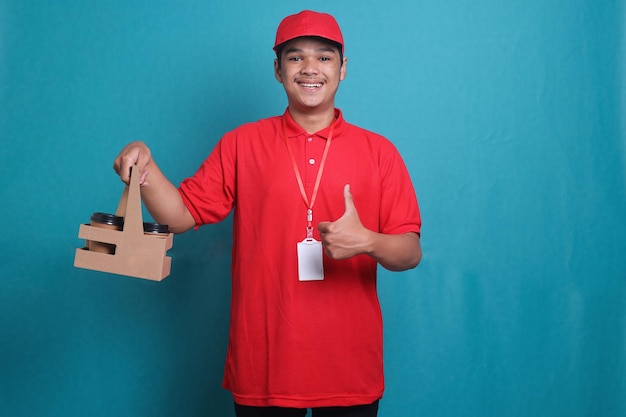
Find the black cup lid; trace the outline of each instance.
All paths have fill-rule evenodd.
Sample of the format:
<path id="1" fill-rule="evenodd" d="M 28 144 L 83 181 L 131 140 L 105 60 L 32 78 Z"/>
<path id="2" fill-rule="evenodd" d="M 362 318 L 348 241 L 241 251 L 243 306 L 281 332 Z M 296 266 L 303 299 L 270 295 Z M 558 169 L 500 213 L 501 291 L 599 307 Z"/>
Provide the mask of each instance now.
<path id="1" fill-rule="evenodd" d="M 94 222 L 122 227 L 124 223 L 124 217 L 122 217 L 111 214 L 99 212 L 96 212 L 92 214 L 90 221 Z"/>
<path id="2" fill-rule="evenodd" d="M 164 224 L 145 222 L 143 223 L 144 231 L 144 232 L 149 233 L 169 233 L 169 229 L 168 225 Z"/>

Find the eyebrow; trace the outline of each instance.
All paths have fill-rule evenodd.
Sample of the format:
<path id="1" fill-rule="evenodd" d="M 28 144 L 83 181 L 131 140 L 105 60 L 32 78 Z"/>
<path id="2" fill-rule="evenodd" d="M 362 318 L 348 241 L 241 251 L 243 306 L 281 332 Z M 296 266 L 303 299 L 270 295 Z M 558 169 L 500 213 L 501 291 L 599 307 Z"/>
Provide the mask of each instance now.
<path id="1" fill-rule="evenodd" d="M 318 52 L 336 52 L 336 49 L 332 47 L 328 46 L 322 46 L 324 47 L 316 48 L 315 51 Z M 296 48 L 295 47 L 287 49 L 283 52 L 286 54 L 296 52 L 303 52 L 304 50 L 300 48 Z"/>

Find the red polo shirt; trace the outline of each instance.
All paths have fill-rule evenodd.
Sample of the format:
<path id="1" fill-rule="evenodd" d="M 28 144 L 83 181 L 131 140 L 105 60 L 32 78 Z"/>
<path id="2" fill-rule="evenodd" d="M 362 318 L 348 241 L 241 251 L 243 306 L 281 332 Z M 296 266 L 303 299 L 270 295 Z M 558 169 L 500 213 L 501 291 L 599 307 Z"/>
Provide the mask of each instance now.
<path id="1" fill-rule="evenodd" d="M 324 257 L 324 281 L 302 282 L 298 280 L 296 243 L 306 238 L 306 205 L 301 195 L 283 135 L 282 118 L 286 118 L 286 130 L 310 200 L 329 129 L 309 135 L 287 113 L 244 125 L 226 134 L 194 175 L 181 183 L 180 192 L 198 226 L 223 220 L 233 208 L 232 295 L 229 346 L 225 366 L 224 387 L 231 391 L 237 404 L 256 406 L 306 407 L 345 406 L 370 403 L 382 397 L 384 387 L 382 317 L 376 290 L 376 262 L 364 254 L 348 260 L 337 261 Z M 313 224 L 339 219 L 345 210 L 343 187 L 349 183 L 360 219 L 365 227 L 382 233 L 397 234 L 420 231 L 421 220 L 414 190 L 407 169 L 395 147 L 383 137 L 345 122 L 338 108 L 333 136 L 313 213 Z M 314 238 L 319 240 L 319 233 L 314 228 Z"/>

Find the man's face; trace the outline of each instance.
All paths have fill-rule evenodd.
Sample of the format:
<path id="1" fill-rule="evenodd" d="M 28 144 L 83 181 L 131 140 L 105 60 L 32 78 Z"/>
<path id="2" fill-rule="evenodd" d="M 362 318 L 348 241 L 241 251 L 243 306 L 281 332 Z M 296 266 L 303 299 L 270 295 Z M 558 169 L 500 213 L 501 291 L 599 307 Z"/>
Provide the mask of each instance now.
<path id="1" fill-rule="evenodd" d="M 334 109 L 334 98 L 340 82 L 345 78 L 347 58 L 343 58 L 343 64 L 338 49 L 333 44 L 320 39 L 303 37 L 292 40 L 285 44 L 282 50 L 281 61 L 275 60 L 275 75 L 277 80 L 282 83 L 286 91 L 290 107 L 300 111 L 308 112 L 316 110 L 327 110 L 329 106 Z"/>

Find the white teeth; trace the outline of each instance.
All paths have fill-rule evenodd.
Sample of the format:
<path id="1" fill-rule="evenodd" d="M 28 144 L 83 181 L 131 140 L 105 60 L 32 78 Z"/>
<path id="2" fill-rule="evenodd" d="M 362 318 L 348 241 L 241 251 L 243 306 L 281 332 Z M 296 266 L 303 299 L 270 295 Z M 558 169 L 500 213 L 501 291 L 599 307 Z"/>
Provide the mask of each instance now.
<path id="1" fill-rule="evenodd" d="M 306 88 L 317 88 L 321 87 L 321 84 L 306 84 L 302 83 L 301 85 Z"/>

